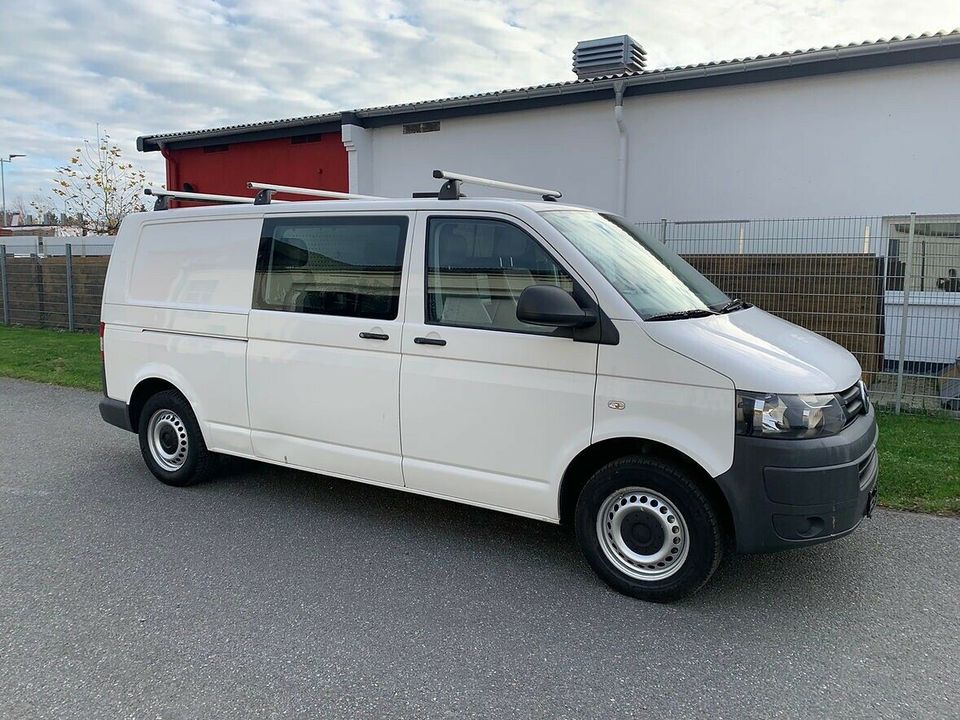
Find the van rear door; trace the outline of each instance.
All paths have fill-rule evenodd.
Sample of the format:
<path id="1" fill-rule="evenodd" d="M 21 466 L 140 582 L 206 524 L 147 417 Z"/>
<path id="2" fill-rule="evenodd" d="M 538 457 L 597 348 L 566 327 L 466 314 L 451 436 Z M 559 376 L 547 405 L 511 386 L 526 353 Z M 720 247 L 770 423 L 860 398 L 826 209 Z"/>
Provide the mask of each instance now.
<path id="1" fill-rule="evenodd" d="M 401 212 L 268 217 L 263 224 L 248 332 L 247 376 L 252 440 L 256 456 L 335 475 L 402 486 L 398 395 L 399 385 L 401 321 L 403 310 L 403 265 L 412 216 Z"/>

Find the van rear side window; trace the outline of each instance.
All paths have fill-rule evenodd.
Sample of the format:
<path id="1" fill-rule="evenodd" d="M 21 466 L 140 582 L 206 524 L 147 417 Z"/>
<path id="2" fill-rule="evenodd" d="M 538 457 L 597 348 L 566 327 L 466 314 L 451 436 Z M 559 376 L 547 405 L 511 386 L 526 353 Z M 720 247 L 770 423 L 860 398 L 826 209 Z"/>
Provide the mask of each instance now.
<path id="1" fill-rule="evenodd" d="M 258 256 L 253 301 L 255 309 L 388 320 L 396 319 L 398 312 L 403 256 L 408 224 L 407 217 L 361 217 L 272 218 L 264 221 Z"/>

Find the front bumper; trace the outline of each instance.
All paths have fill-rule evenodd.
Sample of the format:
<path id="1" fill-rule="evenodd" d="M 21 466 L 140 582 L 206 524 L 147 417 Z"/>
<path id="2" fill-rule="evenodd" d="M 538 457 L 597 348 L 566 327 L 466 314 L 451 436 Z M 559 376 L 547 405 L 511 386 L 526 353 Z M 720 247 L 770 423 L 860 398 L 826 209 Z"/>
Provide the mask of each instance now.
<path id="1" fill-rule="evenodd" d="M 735 440 L 734 460 L 731 469 L 716 479 L 728 502 L 733 517 L 737 551 L 747 553 L 772 551 L 826 541 L 852 532 L 873 509 L 879 465 L 876 452 L 877 428 L 872 405 L 868 412 L 839 433 L 830 437 L 800 440 L 784 440 L 739 436 Z"/>

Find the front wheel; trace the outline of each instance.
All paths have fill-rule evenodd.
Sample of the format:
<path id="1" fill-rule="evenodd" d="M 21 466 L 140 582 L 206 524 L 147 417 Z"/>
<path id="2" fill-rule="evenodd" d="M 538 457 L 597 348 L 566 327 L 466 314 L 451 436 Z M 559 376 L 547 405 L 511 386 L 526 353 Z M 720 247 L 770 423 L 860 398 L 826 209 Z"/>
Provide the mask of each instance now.
<path id="1" fill-rule="evenodd" d="M 177 390 L 167 390 L 158 393 L 149 398 L 144 405 L 139 419 L 139 436 L 141 452 L 148 467 L 157 479 L 166 484 L 180 487 L 192 485 L 202 481 L 212 472 L 216 456 L 209 452 L 203 439 L 198 422 L 188 401 Z"/>
<path id="2" fill-rule="evenodd" d="M 589 564 L 602 579 L 619 592 L 641 599 L 658 602 L 673 601 L 695 592 L 710 578 L 721 560 L 723 545 L 720 522 L 715 510 L 690 473 L 678 465 L 654 458 L 632 456 L 613 461 L 596 472 L 584 486 L 576 507 L 575 523 L 578 542 Z"/>

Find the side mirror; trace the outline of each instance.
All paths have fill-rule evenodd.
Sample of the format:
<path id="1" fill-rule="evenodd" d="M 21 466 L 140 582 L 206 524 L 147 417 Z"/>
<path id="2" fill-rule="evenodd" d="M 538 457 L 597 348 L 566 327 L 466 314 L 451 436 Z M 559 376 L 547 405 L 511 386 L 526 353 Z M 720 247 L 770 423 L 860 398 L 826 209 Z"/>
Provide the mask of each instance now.
<path id="1" fill-rule="evenodd" d="M 526 323 L 545 326 L 574 328 L 585 327 L 596 323 L 597 317 L 595 311 L 582 309 L 569 293 L 554 285 L 531 285 L 524 289 L 519 298 L 516 313 L 518 320 Z"/>

